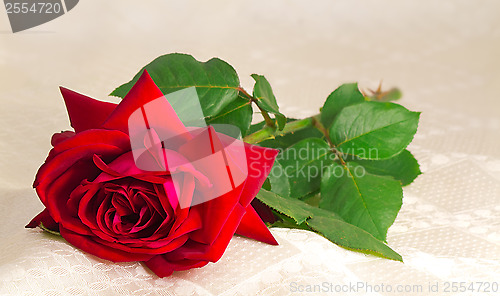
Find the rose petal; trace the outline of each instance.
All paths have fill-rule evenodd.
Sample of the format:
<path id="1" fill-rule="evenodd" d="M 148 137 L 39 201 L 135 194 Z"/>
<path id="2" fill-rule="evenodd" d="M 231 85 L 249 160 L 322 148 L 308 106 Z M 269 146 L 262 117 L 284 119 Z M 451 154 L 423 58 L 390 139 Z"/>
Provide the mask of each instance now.
<path id="1" fill-rule="evenodd" d="M 202 221 L 203 228 L 192 233 L 191 238 L 195 241 L 209 245 L 213 243 L 219 235 L 223 233 L 222 229 L 229 223 L 234 221 L 230 221 L 232 214 L 240 204 L 238 202 L 243 189 L 245 185 L 245 182 L 231 191 L 219 197 L 197 205 L 191 208 L 190 211 L 199 211 Z"/>
<path id="2" fill-rule="evenodd" d="M 53 148 L 45 162 L 40 168 L 37 173 L 33 186 L 38 187 L 41 182 L 47 178 L 51 181 L 79 160 L 92 157 L 94 154 L 98 154 L 107 159 L 109 158 L 113 159 L 130 149 L 129 141 L 126 134 L 116 131 L 99 131 L 93 130 L 80 133 L 60 143 Z"/>
<path id="3" fill-rule="evenodd" d="M 250 204 L 246 209 L 246 213 L 243 217 L 236 231 L 236 234 L 245 236 L 249 238 L 273 245 L 278 245 L 278 243 L 275 239 L 271 233 L 268 228 L 254 209 Z"/>
<path id="4" fill-rule="evenodd" d="M 74 128 L 76 133 L 90 129 L 94 129 L 100 127 L 116 107 L 116 104 L 99 101 L 60 86 L 61 93 L 64 99 L 72 127 Z"/>
<path id="5" fill-rule="evenodd" d="M 94 163 L 105 173 L 96 178 L 95 182 L 106 182 L 118 178 L 129 176 L 149 182 L 163 184 L 167 180 L 166 176 L 172 172 L 159 171 L 157 172 L 152 172 L 144 171 L 137 167 L 132 152 L 127 152 L 112 161 L 108 164 L 104 162 L 100 156 L 96 155 L 93 156 Z M 196 177 L 201 182 L 207 183 L 206 177 L 205 177 L 199 172 L 180 154 L 171 150 L 165 149 L 165 154 L 169 162 L 170 166 L 175 172 L 182 173 L 189 173 Z"/>
<path id="6" fill-rule="evenodd" d="M 39 169 L 34 186 L 39 194 L 40 199 L 45 203 L 48 201 L 45 193 L 45 187 L 53 182 L 69 169 L 88 158 L 92 157 L 93 152 L 110 155 L 112 155 L 120 152 L 119 148 L 111 146 L 95 145 L 88 147 L 79 147 L 64 152 L 58 155 L 51 161 L 46 163 Z M 82 179 L 75 180 L 79 182 L 73 186 L 77 186 L 80 181 L 84 179 L 97 177 L 98 170 L 94 166 L 86 165 L 79 169 L 85 169 L 85 171 L 81 173 Z"/>
<path id="7" fill-rule="evenodd" d="M 209 261 L 191 260 L 186 260 L 174 261 L 168 260 L 162 255 L 158 255 L 145 262 L 146 266 L 158 276 L 161 277 L 166 277 L 171 275 L 174 271 L 178 271 L 201 267 L 206 265 Z"/>
<path id="8" fill-rule="evenodd" d="M 46 228 L 53 231 L 59 232 L 59 226 L 50 215 L 50 214 L 47 208 L 46 208 L 29 222 L 25 227 L 26 228 L 34 228 L 40 226 L 42 223 L 45 228 Z"/>
<path id="9" fill-rule="evenodd" d="M 165 219 L 164 223 L 169 222 L 170 218 L 172 218 L 174 214 L 174 209 L 171 203 L 169 203 L 169 200 L 166 193 L 165 192 L 164 185 L 170 182 L 173 182 L 169 179 L 163 184 L 153 184 L 158 201 L 162 208 L 162 210 L 164 210 L 167 215 L 168 219 Z"/>
<path id="10" fill-rule="evenodd" d="M 69 149 L 88 145 L 97 144 L 104 144 L 121 148 L 125 152 L 130 150 L 130 140 L 127 134 L 120 131 L 102 130 L 97 129 L 95 130 L 89 130 L 76 134 L 67 141 L 63 141 L 59 143 L 51 150 L 51 153 L 56 155 L 64 151 Z"/>
<path id="11" fill-rule="evenodd" d="M 54 220 L 64 226 L 80 233 L 88 233 L 88 228 L 82 224 L 80 220 L 75 218 L 76 214 L 71 212 L 67 205 L 69 197 L 74 188 L 78 187 L 80 180 L 84 179 L 87 174 L 88 176 L 89 167 L 88 163 L 82 162 L 78 162 L 50 183 L 43 183 L 35 189 L 42 200 L 46 200 L 46 206 Z"/>
<path id="12" fill-rule="evenodd" d="M 178 237 L 185 234 L 191 233 L 203 227 L 202 220 L 202 219 L 199 212 L 197 211 L 189 211 L 189 213 L 186 219 L 181 223 L 177 224 L 172 227 L 172 231 L 169 233 L 168 237 Z"/>
<path id="13" fill-rule="evenodd" d="M 191 240 L 181 247 L 168 254 L 165 255 L 167 259 L 176 261 L 184 259 L 197 260 L 205 260 L 213 262 L 218 261 L 226 249 L 242 218 L 245 213 L 245 209 L 238 203 L 229 216 L 218 235 L 212 244 L 206 244 Z M 205 224 L 203 230 L 210 229 L 211 224 Z"/>
<path id="14" fill-rule="evenodd" d="M 166 100 L 163 94 L 151 78 L 147 71 L 144 71 L 133 87 L 116 108 L 110 115 L 103 125 L 103 128 L 114 130 L 119 130 L 128 133 L 128 123 L 129 119 L 134 112 L 138 110 L 146 104 L 154 100 L 159 98 L 165 101 L 166 104 L 162 104 L 162 110 L 153 110 L 152 117 L 147 119 L 153 122 L 157 119 L 161 121 L 161 126 L 172 131 L 172 134 L 179 135 L 186 133 L 186 129 L 171 106 Z M 150 114 L 145 115 L 150 117 Z M 159 119 L 161 118 L 166 120 Z"/>
<path id="15" fill-rule="evenodd" d="M 51 140 L 51 144 L 53 147 L 66 140 L 76 135 L 75 132 L 71 131 L 62 131 L 64 132 L 52 134 L 54 135 L 52 136 Z"/>
<path id="16" fill-rule="evenodd" d="M 110 202 L 106 198 L 102 190 L 98 184 L 91 183 L 85 187 L 86 191 L 80 198 L 78 209 L 78 216 L 82 223 L 91 229 L 95 229 L 98 228 L 97 221 L 100 217 L 97 216 L 98 210 L 104 205 Z M 73 191 L 71 195 L 72 200 L 74 198 Z M 105 203 L 104 201 L 108 201 Z"/>
<path id="17" fill-rule="evenodd" d="M 65 227 L 61 227 L 60 232 L 64 239 L 74 246 L 86 252 L 101 258 L 115 262 L 145 261 L 152 259 L 153 255 L 141 253 L 127 252 L 116 248 L 110 247 L 104 244 L 97 242 L 92 238 L 84 235 L 80 235 L 64 228 Z"/>
<path id="18" fill-rule="evenodd" d="M 135 238 L 128 238 L 124 236 L 115 239 L 115 241 L 104 240 L 98 237 L 92 238 L 95 242 L 109 247 L 113 249 L 120 250 L 128 253 L 135 254 L 146 254 L 153 255 L 164 254 L 172 251 L 177 249 L 181 246 L 184 245 L 188 238 L 188 236 L 182 236 L 178 238 L 174 239 L 166 239 L 153 242 L 145 242 L 139 239 Z M 143 260 L 135 260 L 131 259 L 130 261 L 145 261 Z"/>
<path id="19" fill-rule="evenodd" d="M 248 176 L 239 202 L 246 208 L 257 194 L 261 188 L 272 168 L 276 157 L 279 151 L 274 149 L 252 145 L 245 143 L 245 147 L 248 169 Z"/>
<path id="20" fill-rule="evenodd" d="M 100 182 L 102 183 L 121 179 L 125 177 L 130 177 L 150 183 L 158 184 L 162 184 L 167 181 L 167 179 L 171 177 L 164 172 L 144 172 L 138 169 L 128 155 L 126 155 L 131 153 L 125 153 L 113 161 L 119 162 L 123 161 L 126 163 L 123 164 L 124 170 L 120 172 L 116 171 L 103 161 L 99 155 L 93 155 L 93 161 L 97 168 L 99 168 L 102 172 L 98 177 L 94 179 L 94 182 Z"/>

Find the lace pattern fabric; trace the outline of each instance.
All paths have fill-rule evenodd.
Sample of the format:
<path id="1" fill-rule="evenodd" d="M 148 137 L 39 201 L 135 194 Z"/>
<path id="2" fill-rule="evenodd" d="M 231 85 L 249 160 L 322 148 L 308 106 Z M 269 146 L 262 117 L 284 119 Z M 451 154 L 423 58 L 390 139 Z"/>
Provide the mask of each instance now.
<path id="1" fill-rule="evenodd" d="M 440 295 L 448 282 L 500 282 L 500 99 L 500 62 L 498 55 L 500 36 L 499 3 L 494 1 L 376 1 L 318 1 L 314 3 L 281 0 L 270 3 L 263 1 L 242 2 L 212 1 L 209 5 L 200 1 L 187 1 L 177 5 L 153 0 L 148 5 L 122 1 L 82 2 L 67 15 L 36 29 L 15 35 L 9 32 L 5 14 L 0 17 L 0 134 L 0 295 L 299 295 L 299 288 L 324 288 L 308 294 L 332 294 L 341 288 L 339 295 Z M 251 72 L 265 74 L 273 86 L 284 113 L 297 118 L 314 114 L 332 89 L 343 82 L 359 81 L 362 88 L 376 87 L 380 78 L 384 78 L 384 85 L 401 87 L 405 95 L 401 103 L 412 110 L 423 111 L 417 135 L 409 148 L 420 162 L 424 174 L 404 190 L 403 207 L 388 235 L 388 243 L 404 257 L 404 264 L 342 249 L 315 233 L 288 229 L 271 229 L 281 246 L 271 246 L 240 237 L 234 237 L 222 259 L 203 268 L 176 273 L 168 278 L 158 278 L 140 263 L 112 263 L 81 252 L 64 241 L 37 230 L 27 230 L 22 227 L 43 208 L 30 186 L 36 171 L 48 152 L 51 133 L 69 128 L 57 86 L 61 84 L 101 98 L 119 84 L 129 80 L 137 69 L 158 55 L 173 51 L 188 52 L 203 60 L 216 54 L 236 67 L 245 87 L 251 90 Z M 445 295 L 495 295 L 494 291 L 454 292 Z M 353 291 L 350 286 L 365 284 L 365 289 Z M 435 293 L 430 286 L 437 284 L 440 290 Z M 380 291 L 381 284 L 394 290 Z M 408 290 L 398 294 L 398 287 Z"/>

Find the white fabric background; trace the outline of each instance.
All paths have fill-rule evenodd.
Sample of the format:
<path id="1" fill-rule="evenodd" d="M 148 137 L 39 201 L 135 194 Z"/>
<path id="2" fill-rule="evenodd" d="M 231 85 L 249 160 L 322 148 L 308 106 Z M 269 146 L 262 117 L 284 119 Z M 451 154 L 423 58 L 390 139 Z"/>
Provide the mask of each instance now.
<path id="1" fill-rule="evenodd" d="M 371 293 L 375 295 L 492 295 L 496 293 L 443 293 L 445 282 L 500 281 L 500 2 L 491 0 L 463 1 L 326 1 L 258 0 L 241 2 L 225 0 L 201 1 L 105 1 L 82 1 L 69 13 L 49 23 L 25 32 L 12 35 L 4 9 L 0 10 L 0 294 L 27 295 L 292 295 L 291 285 L 323 284 L 346 285 L 364 282 L 373 285 L 422 285 L 421 293 Z M 24 230 L 24 225 L 43 208 L 31 186 L 35 172 L 47 155 L 51 133 L 70 128 L 58 87 L 62 85 L 97 98 L 115 100 L 106 96 L 115 87 L 129 80 L 139 68 L 161 54 L 186 51 L 203 61 L 216 55 L 236 67 L 244 86 L 251 89 L 251 73 L 265 74 L 273 86 L 284 113 L 296 117 L 315 114 L 329 93 L 343 82 L 359 81 L 362 88 L 375 87 L 382 78 L 386 87 L 399 86 L 405 94 L 401 103 L 410 109 L 423 112 L 417 136 L 409 148 L 419 160 L 425 173 L 404 190 L 404 205 L 388 236 L 389 245 L 404 256 L 404 264 L 347 251 L 310 232 L 282 229 L 272 229 L 281 246 L 275 247 L 238 237 L 234 238 L 222 259 L 203 268 L 178 273 L 161 280 L 139 263 L 114 264 L 83 253 L 61 240 L 35 230 Z M 440 283 L 440 293 L 430 293 L 428 283 Z M 362 291 L 344 295 L 364 295 Z"/>

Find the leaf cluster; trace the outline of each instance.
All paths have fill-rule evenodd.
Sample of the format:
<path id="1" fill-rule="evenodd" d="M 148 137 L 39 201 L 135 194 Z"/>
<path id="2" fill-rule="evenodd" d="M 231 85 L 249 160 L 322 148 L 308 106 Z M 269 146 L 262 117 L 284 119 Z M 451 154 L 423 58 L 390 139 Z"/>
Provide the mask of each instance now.
<path id="1" fill-rule="evenodd" d="M 403 194 L 402 187 L 411 183 L 421 172 L 417 161 L 407 149 L 417 130 L 419 114 L 391 101 L 400 98 L 401 92 L 395 88 L 386 93 L 379 90 L 371 95 L 364 95 L 355 83 L 343 84 L 330 94 L 317 115 L 303 119 L 288 118 L 280 112 L 275 95 L 269 82 L 264 76 L 255 74 L 251 75 L 255 82 L 251 95 L 242 88 L 236 71 L 227 63 L 217 58 L 204 62 L 198 61 L 189 55 L 176 53 L 161 56 L 142 68 L 132 80 L 114 90 L 111 95 L 124 98 L 145 68 L 165 95 L 186 88 L 195 86 L 207 124 L 230 124 L 238 127 L 245 142 L 278 149 L 281 151 L 263 188 L 256 197 L 271 208 L 279 219 L 271 226 L 300 228 L 317 232 L 333 242 L 346 248 L 401 261 L 402 257 L 385 244 L 388 229 L 393 223 L 402 205 Z M 255 108 L 262 116 L 264 121 L 251 125 Z"/>

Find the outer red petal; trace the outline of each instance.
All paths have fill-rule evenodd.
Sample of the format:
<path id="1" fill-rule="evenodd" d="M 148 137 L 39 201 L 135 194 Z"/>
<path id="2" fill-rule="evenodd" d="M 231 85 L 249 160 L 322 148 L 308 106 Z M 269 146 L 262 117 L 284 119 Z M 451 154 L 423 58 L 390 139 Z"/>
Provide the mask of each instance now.
<path id="1" fill-rule="evenodd" d="M 52 182 L 45 184 L 41 184 L 36 190 L 40 198 L 49 210 L 53 219 L 66 228 L 81 234 L 88 233 L 88 227 L 83 225 L 80 219 L 75 218 L 77 213 L 73 212 L 72 207 L 68 206 L 68 201 L 72 192 L 88 174 L 87 172 L 91 169 L 88 162 L 79 162 L 59 176 Z"/>
<path id="2" fill-rule="evenodd" d="M 243 217 L 236 231 L 236 234 L 242 235 L 247 237 L 253 239 L 273 245 L 278 245 L 278 243 L 270 232 L 265 224 L 251 205 L 246 208 L 246 213 Z"/>
<path id="3" fill-rule="evenodd" d="M 61 87 L 60 88 L 61 93 L 65 101 L 66 106 L 71 124 L 77 133 L 85 130 L 97 128 L 103 124 L 104 122 L 116 107 L 116 104 L 99 101 L 65 88 Z"/>
<path id="4" fill-rule="evenodd" d="M 246 183 L 241 196 L 240 203 L 246 208 L 258 193 L 272 168 L 276 157 L 279 152 L 278 150 L 249 144 L 245 143 L 245 148 L 248 170 L 248 175 Z"/>
<path id="5" fill-rule="evenodd" d="M 48 176 L 52 176 L 50 181 L 84 157 L 75 158 L 74 156 L 65 158 L 64 154 L 69 156 L 76 151 L 80 151 L 92 160 L 93 154 L 112 156 L 114 155 L 119 156 L 130 149 L 129 139 L 127 135 L 118 131 L 93 130 L 86 132 L 82 132 L 59 143 L 51 150 L 46 160 L 37 173 L 33 186 L 36 187 Z M 64 168 L 62 165 L 63 161 L 65 164 Z"/>
<path id="6" fill-rule="evenodd" d="M 209 262 L 207 261 L 193 260 L 189 260 L 171 261 L 165 258 L 165 256 L 159 255 L 145 262 L 146 266 L 158 276 L 161 277 L 166 277 L 171 275 L 175 271 L 185 270 L 204 266 Z"/>
<path id="7" fill-rule="evenodd" d="M 44 227 L 50 230 L 58 232 L 59 230 L 59 225 L 54 220 L 51 216 L 47 209 L 44 209 L 44 210 L 31 220 L 25 227 L 28 228 L 34 228 L 40 226 L 42 223 Z"/>
<path id="8" fill-rule="evenodd" d="M 116 243 L 107 241 L 102 239 L 98 237 L 94 237 L 93 240 L 96 243 L 100 245 L 106 246 L 113 250 L 122 251 L 133 254 L 144 255 L 150 255 L 154 256 L 167 253 L 172 251 L 178 248 L 186 242 L 187 238 L 186 236 L 184 237 L 180 237 L 167 242 L 163 242 L 164 246 L 158 247 L 146 246 L 148 245 L 134 247 L 129 246 L 127 242 L 124 242 L 119 239 L 118 238 Z"/>
<path id="9" fill-rule="evenodd" d="M 93 144 L 95 145 L 84 146 L 71 149 L 57 155 L 51 161 L 44 163 L 37 174 L 34 186 L 38 188 L 40 184 L 48 183 L 54 180 L 65 171 L 74 165 L 79 161 L 92 159 L 94 154 L 99 154 L 109 156 L 113 156 L 118 154 L 123 151 L 119 148 L 115 146 L 100 144 Z"/>
<path id="10" fill-rule="evenodd" d="M 88 130 L 77 134 L 62 141 L 56 141 L 57 145 L 50 151 L 45 163 L 49 162 L 55 157 L 61 153 L 72 148 L 74 148 L 96 144 L 100 143 L 114 146 L 119 147 L 125 152 L 130 150 L 130 141 L 128 135 L 122 132 L 118 131 L 114 131 L 98 129 L 93 130 Z"/>
<path id="11" fill-rule="evenodd" d="M 215 262 L 220 259 L 226 249 L 238 226 L 242 218 L 245 213 L 245 209 L 240 205 L 238 203 L 229 216 L 226 222 L 223 226 L 218 236 L 212 244 L 205 244 L 194 241 L 188 241 L 185 245 L 174 251 L 165 255 L 167 259 L 174 262 L 186 259 L 193 260 L 201 260 Z M 206 228 L 210 228 L 209 224 Z"/>
<path id="12" fill-rule="evenodd" d="M 156 85 L 148 73 L 145 70 L 138 80 L 129 92 L 120 103 L 105 122 L 102 127 L 107 129 L 118 130 L 128 133 L 128 123 L 129 119 L 134 112 L 139 110 L 152 100 L 161 99 L 167 100 L 161 91 Z M 184 126 L 171 106 L 168 104 L 162 104 L 162 110 L 143 110 L 146 115 L 148 122 L 150 122 L 152 127 L 159 121 L 162 126 L 161 127 L 172 131 L 176 135 L 181 135 L 187 133 L 187 130 Z"/>
<path id="13" fill-rule="evenodd" d="M 234 216 L 234 212 L 238 210 L 239 205 L 238 200 L 240 197 L 244 184 L 242 184 L 233 190 L 221 196 L 206 202 L 197 205 L 191 208 L 190 211 L 199 211 L 202 218 L 202 228 L 196 231 L 191 234 L 191 239 L 204 244 L 211 245 L 223 234 L 227 225 L 234 222 L 230 219 L 237 219 L 239 223 L 240 217 Z M 236 224 L 230 235 L 232 236 L 238 224 Z"/>
<path id="14" fill-rule="evenodd" d="M 71 131 L 63 131 L 60 133 L 54 133 L 51 139 L 51 145 L 54 146 L 55 146 L 64 141 L 74 136 L 75 134 L 75 132 Z"/>
<path id="15" fill-rule="evenodd" d="M 63 227 L 61 227 L 60 232 L 64 239 L 74 246 L 86 252 L 101 258 L 115 262 L 145 261 L 149 260 L 154 256 L 145 254 L 130 253 L 120 250 L 116 249 L 97 243 L 90 237 L 78 234 L 66 229 Z"/>

